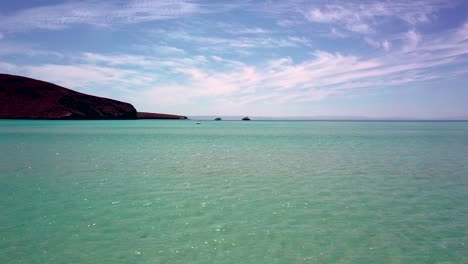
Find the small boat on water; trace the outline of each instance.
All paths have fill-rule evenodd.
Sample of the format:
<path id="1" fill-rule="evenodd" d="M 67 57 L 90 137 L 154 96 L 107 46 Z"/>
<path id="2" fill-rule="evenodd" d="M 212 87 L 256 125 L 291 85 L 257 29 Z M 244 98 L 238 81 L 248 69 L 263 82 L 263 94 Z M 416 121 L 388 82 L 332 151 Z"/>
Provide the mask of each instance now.
<path id="1" fill-rule="evenodd" d="M 248 117 L 245 117 L 241 119 L 244 121 L 248 121 L 252 120 Z"/>
<path id="2" fill-rule="evenodd" d="M 217 121 L 222 121 L 222 118 L 218 117 L 213 120 Z"/>

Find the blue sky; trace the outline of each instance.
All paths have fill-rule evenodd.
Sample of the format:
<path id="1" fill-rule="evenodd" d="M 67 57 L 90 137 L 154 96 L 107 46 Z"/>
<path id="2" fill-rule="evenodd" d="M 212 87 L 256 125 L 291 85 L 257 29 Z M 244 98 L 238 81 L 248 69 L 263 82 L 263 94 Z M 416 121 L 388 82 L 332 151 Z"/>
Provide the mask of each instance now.
<path id="1" fill-rule="evenodd" d="M 23 75 L 56 83 L 83 92 L 131 102 L 138 110 L 196 115 L 307 116 L 364 116 L 376 118 L 468 118 L 468 2 L 463 0 L 334 1 L 316 0 L 266 1 L 146 0 L 86 1 L 30 0 L 26 1 L 4 1 L 0 7 L 0 72 Z"/>

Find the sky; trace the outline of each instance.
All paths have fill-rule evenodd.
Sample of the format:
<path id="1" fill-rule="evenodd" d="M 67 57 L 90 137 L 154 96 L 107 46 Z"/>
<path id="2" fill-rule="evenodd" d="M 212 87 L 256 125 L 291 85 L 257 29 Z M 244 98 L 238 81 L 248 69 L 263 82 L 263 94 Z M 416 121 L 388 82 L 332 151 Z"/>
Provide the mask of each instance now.
<path id="1" fill-rule="evenodd" d="M 460 118 L 468 119 L 468 0 L 399 0 L 385 1 L 349 0 L 345 1 L 315 0 L 216 1 L 212 0 L 129 0 L 99 1 L 29 0 L 25 1 L 2 1 L 0 8 L 0 72 L 21 75 L 51 82 L 82 92 L 116 99 L 132 103 L 138 110 L 188 115 L 306 116 L 445 119 Z"/>

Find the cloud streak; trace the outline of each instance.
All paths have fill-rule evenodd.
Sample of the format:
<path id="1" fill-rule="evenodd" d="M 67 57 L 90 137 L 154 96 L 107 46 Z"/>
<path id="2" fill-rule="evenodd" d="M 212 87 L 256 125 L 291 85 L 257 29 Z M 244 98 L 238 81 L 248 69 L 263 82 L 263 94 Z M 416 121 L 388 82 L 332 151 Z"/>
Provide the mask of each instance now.
<path id="1" fill-rule="evenodd" d="M 198 44 L 202 49 L 206 49 L 214 47 L 216 49 L 230 48 L 243 49 L 277 48 L 305 46 L 309 46 L 311 41 L 306 38 L 294 36 L 288 36 L 276 37 L 267 35 L 255 36 L 246 36 L 231 38 L 225 37 L 203 36 L 190 34 L 186 32 L 181 31 L 177 32 L 168 33 L 167 37 L 175 40 Z"/>
<path id="2" fill-rule="evenodd" d="M 11 32 L 26 31 L 34 29 L 56 30 L 63 29 L 78 24 L 82 24 L 103 27 L 119 24 L 132 24 L 151 21 L 172 19 L 205 12 L 196 2 L 188 0 L 160 0 L 156 1 L 134 0 L 126 2 L 120 1 L 89 1 L 71 2 L 66 2 L 61 4 L 24 9 L 8 15 L 0 15 L 0 31 L 7 32 Z"/>
<path id="3" fill-rule="evenodd" d="M 384 1 L 326 1 L 314 1 L 294 0 L 296 1 L 278 2 L 270 6 L 265 6 L 264 10 L 280 17 L 282 21 L 297 21 L 297 16 L 300 15 L 308 22 L 322 24 L 329 24 L 351 32 L 362 34 L 368 34 L 376 32 L 376 28 L 381 24 L 396 21 L 404 22 L 409 25 L 414 25 L 431 21 L 441 9 L 452 6 L 451 1 L 431 0 L 420 0 L 408 1 L 404 0 Z"/>

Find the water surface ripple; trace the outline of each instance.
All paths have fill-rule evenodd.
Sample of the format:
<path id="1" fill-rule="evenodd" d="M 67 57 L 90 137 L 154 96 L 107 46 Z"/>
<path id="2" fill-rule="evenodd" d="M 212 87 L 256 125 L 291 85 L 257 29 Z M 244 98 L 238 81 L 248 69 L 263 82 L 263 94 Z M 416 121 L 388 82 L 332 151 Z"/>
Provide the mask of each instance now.
<path id="1" fill-rule="evenodd" d="M 468 122 L 204 122 L 199 126 L 193 121 L 147 121 L 0 121 L 0 263 L 182 263 L 428 263 L 468 263 Z"/>

